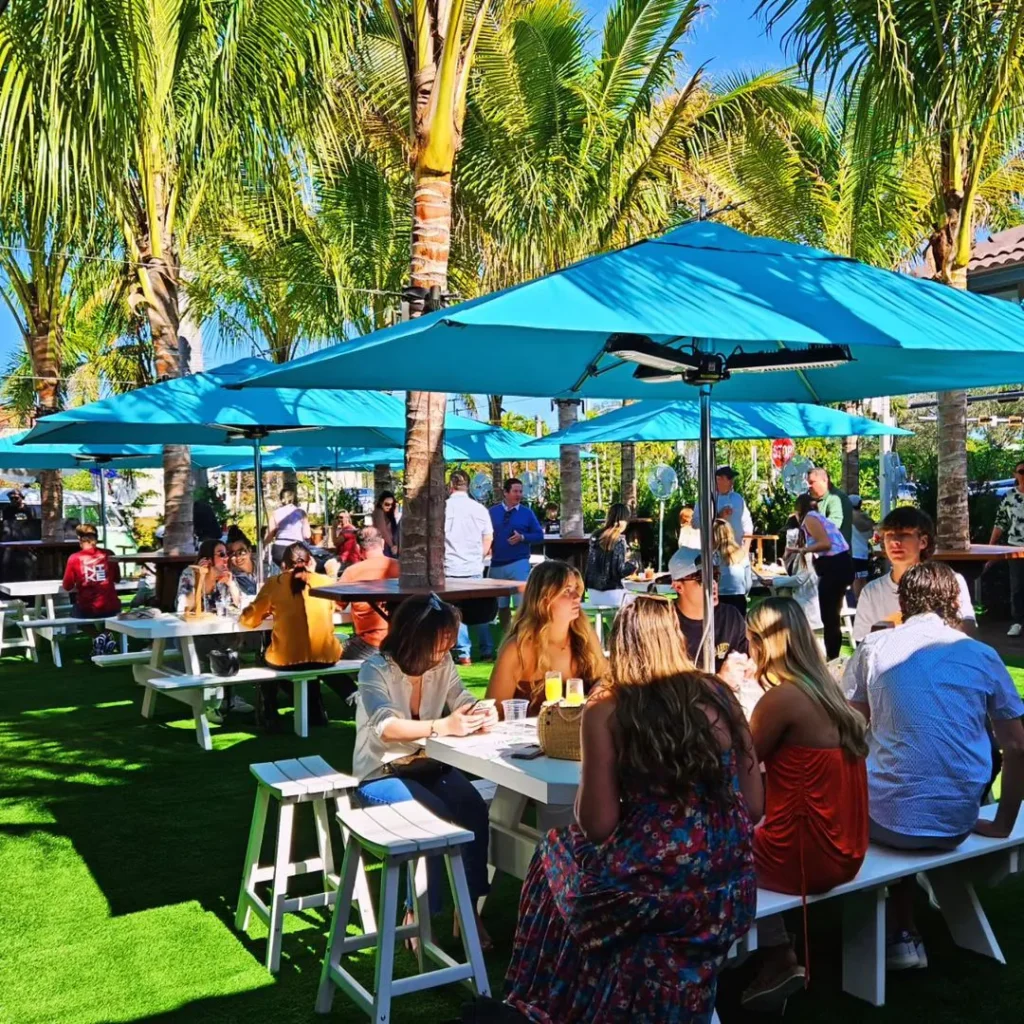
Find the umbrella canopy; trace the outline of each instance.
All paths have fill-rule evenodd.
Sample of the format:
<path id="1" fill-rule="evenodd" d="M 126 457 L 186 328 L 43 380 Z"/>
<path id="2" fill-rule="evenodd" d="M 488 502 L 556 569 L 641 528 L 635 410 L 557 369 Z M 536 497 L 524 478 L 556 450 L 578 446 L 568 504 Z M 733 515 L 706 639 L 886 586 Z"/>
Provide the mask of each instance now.
<path id="1" fill-rule="evenodd" d="M 444 455 L 447 462 L 508 462 L 558 459 L 560 454 L 560 443 L 547 443 L 547 438 L 535 439 L 523 433 L 497 428 L 480 434 L 457 435 L 445 444 Z M 282 448 L 262 456 L 261 463 L 264 470 L 313 470 L 332 471 L 364 469 L 379 464 L 388 464 L 400 468 L 404 462 L 403 448 L 341 448 L 296 446 Z M 251 469 L 251 461 L 239 462 L 237 452 L 231 452 L 233 461 L 220 464 L 216 468 L 226 471 Z M 588 453 L 581 453 L 582 458 L 594 458 Z"/>
<path id="2" fill-rule="evenodd" d="M 624 335 L 671 348 L 689 361 L 695 343 L 708 355 L 726 358 L 741 349 L 747 360 L 733 359 L 729 378 L 716 383 L 715 398 L 734 401 L 761 400 L 827 402 L 889 394 L 992 385 L 1024 378 L 1024 313 L 1014 304 L 879 269 L 816 249 L 747 235 L 716 223 L 688 223 L 661 237 L 592 258 L 545 277 L 328 348 L 250 379 L 251 386 L 394 388 L 489 393 L 499 386 L 504 394 L 614 398 L 688 398 L 695 392 L 676 372 L 671 359 L 648 358 L 647 367 L 665 369 L 663 375 L 638 374 Z M 815 354 L 799 351 L 812 344 L 849 346 L 852 360 L 835 367 L 814 369 Z M 805 359 L 805 367 L 769 373 L 740 371 L 758 369 L 758 357 L 777 357 L 781 349 Z"/>
<path id="3" fill-rule="evenodd" d="M 241 445 L 251 448 L 254 438 L 270 438 L 275 443 L 297 443 L 303 440 L 368 447 L 403 445 L 405 433 L 405 403 L 398 396 L 362 391 L 308 391 L 273 387 L 234 392 L 226 388 L 275 365 L 263 359 L 247 358 L 202 373 L 166 381 L 45 417 L 28 433 L 28 443 L 116 445 L 129 441 L 142 444 Z M 447 416 L 445 429 L 453 434 L 486 430 L 488 425 L 463 417 Z"/>
<path id="4" fill-rule="evenodd" d="M 108 464 L 115 469 L 136 469 L 159 468 L 162 464 L 162 447 L 158 445 L 134 445 L 22 444 L 29 432 L 24 431 L 0 438 L 0 469 L 51 470 L 89 468 L 98 464 Z M 192 462 L 203 468 L 214 468 L 229 459 L 237 459 L 240 453 L 238 448 L 227 446 L 196 446 L 192 448 Z"/>
<path id="5" fill-rule="evenodd" d="M 716 439 L 739 440 L 781 438 L 910 435 L 909 431 L 826 407 L 795 403 L 723 403 L 715 401 L 712 407 L 712 434 Z M 623 407 L 575 424 L 544 439 L 549 444 L 584 444 L 600 442 L 629 442 L 700 440 L 700 410 L 698 400 L 667 402 L 649 400 Z"/>

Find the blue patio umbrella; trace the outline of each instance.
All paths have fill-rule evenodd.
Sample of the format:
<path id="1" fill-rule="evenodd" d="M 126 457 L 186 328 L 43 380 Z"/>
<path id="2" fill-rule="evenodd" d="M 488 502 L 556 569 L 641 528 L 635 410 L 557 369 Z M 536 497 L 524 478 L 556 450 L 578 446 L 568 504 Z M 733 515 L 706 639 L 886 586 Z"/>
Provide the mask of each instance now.
<path id="1" fill-rule="evenodd" d="M 444 444 L 445 462 L 508 462 L 558 459 L 560 452 L 560 443 L 545 443 L 547 438 L 535 439 L 529 435 L 500 428 L 477 434 L 460 434 Z M 286 446 L 262 457 L 263 468 L 269 470 L 336 471 L 362 469 L 382 464 L 400 467 L 404 464 L 404 450 L 400 447 L 378 448 L 364 448 L 301 446 Z M 248 467 L 237 460 L 216 466 L 224 471 L 243 471 Z M 581 453 L 581 457 L 594 458 L 588 453 Z"/>
<path id="2" fill-rule="evenodd" d="M 712 437 L 723 440 L 896 435 L 910 435 L 910 431 L 827 407 L 801 403 L 752 402 L 738 403 L 716 401 L 713 406 Z M 695 399 L 664 402 L 651 399 L 616 409 L 577 423 L 543 439 L 549 444 L 583 444 L 605 442 L 656 442 L 700 439 L 700 403 Z M 529 451 L 536 442 L 526 445 Z"/>
<path id="3" fill-rule="evenodd" d="M 698 387 L 701 401 L 701 515 L 709 519 L 712 492 L 711 393 L 726 401 L 842 401 L 879 395 L 993 385 L 1024 378 L 1024 313 L 1016 305 L 883 270 L 816 249 L 748 235 L 714 223 L 696 222 L 618 251 L 602 254 L 531 282 L 410 321 L 301 359 L 246 382 L 251 386 L 380 387 L 487 393 L 500 386 L 502 393 L 560 397 L 685 399 Z M 705 574 L 705 627 L 701 662 L 712 665 L 713 618 L 710 574 Z M 710 537 L 705 538 L 703 557 L 710 559 Z"/>
<path id="4" fill-rule="evenodd" d="M 402 445 L 405 437 L 405 405 L 397 396 L 369 391 L 312 391 L 283 388 L 259 388 L 244 392 L 228 390 L 228 386 L 273 367 L 271 362 L 256 358 L 245 358 L 209 371 L 169 380 L 51 415 L 40 421 L 21 443 L 140 444 L 177 445 L 243 445 L 252 449 L 255 474 L 258 562 L 262 568 L 262 531 L 259 527 L 262 503 L 261 444 L 280 444 L 315 437 L 320 442 L 363 446 Z M 445 427 L 453 433 L 486 431 L 487 425 L 462 417 L 448 416 Z"/>
<path id="5" fill-rule="evenodd" d="M 38 471 L 83 468 L 110 465 L 119 470 L 158 468 L 162 465 L 162 445 L 126 445 L 22 444 L 29 432 L 23 431 L 16 434 L 0 437 L 0 469 L 21 469 Z M 205 468 L 212 468 L 226 459 L 237 457 L 238 449 L 226 446 L 197 446 L 192 449 L 192 462 Z M 104 486 L 100 486 L 100 518 L 103 536 L 103 545 L 107 544 L 106 493 Z"/>

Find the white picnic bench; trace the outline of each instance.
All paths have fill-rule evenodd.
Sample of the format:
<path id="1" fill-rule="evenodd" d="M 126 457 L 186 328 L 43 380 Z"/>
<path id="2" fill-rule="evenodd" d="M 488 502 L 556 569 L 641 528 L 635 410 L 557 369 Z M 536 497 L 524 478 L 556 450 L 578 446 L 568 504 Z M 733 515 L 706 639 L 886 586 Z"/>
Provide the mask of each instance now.
<path id="1" fill-rule="evenodd" d="M 268 618 L 255 627 L 244 627 L 234 618 L 203 617 L 189 618 L 167 612 L 148 618 L 114 618 L 106 620 L 105 627 L 125 636 L 149 641 L 149 650 L 122 655 L 108 655 L 100 664 L 132 664 L 134 679 L 145 688 L 141 714 L 146 718 L 154 718 L 157 695 L 162 695 L 185 704 L 192 709 L 198 743 L 205 751 L 213 750 L 206 711 L 215 702 L 219 702 L 225 689 L 238 685 L 286 679 L 292 683 L 294 696 L 294 726 L 296 734 L 308 738 L 308 681 L 326 675 L 358 672 L 362 663 L 358 660 L 341 661 L 326 668 L 290 670 L 270 666 L 243 668 L 233 677 L 221 677 L 203 672 L 195 642 L 195 637 L 270 631 L 274 622 Z M 169 666 L 167 662 L 172 655 L 181 658 L 182 668 Z M 179 649 L 176 653 L 168 649 L 168 641 L 176 641 Z"/>
<path id="2" fill-rule="evenodd" d="M 23 647 L 31 660 L 38 661 L 37 640 L 42 639 L 49 641 L 55 667 L 63 667 L 59 641 L 62 635 L 85 625 L 99 625 L 100 620 L 77 617 L 70 614 L 70 599 L 60 580 L 32 580 L 0 583 L 0 593 L 12 599 L 12 612 L 16 603 L 21 605 L 22 614 L 14 623 L 23 631 L 24 640 L 9 642 L 3 646 Z M 119 594 L 134 592 L 138 586 L 137 580 L 123 580 L 114 585 Z M 0 611 L 0 635 L 3 631 L 5 611 Z M 30 612 L 25 605 L 30 597 L 34 603 Z M 127 651 L 126 640 L 122 638 L 122 651 Z"/>
<path id="3" fill-rule="evenodd" d="M 956 945 L 1002 962 L 1006 962 L 974 888 L 976 881 L 992 884 L 1019 870 L 1021 851 L 1024 846 L 1024 814 L 1020 814 L 1012 834 L 1004 840 L 972 835 L 955 851 L 900 852 L 872 845 L 855 880 L 822 894 L 808 897 L 809 905 L 836 898 L 842 902 L 843 990 L 879 1007 L 885 999 L 885 900 L 888 883 L 924 872 L 929 881 Z M 504 722 L 488 735 L 428 739 L 425 750 L 429 756 L 496 785 L 490 805 L 490 857 L 492 873 L 500 870 L 523 879 L 539 839 L 551 824 L 561 823 L 573 804 L 579 783 L 580 763 L 541 757 L 529 761 L 510 757 L 516 747 L 535 741 L 535 723 L 532 719 L 534 734 L 518 732 Z M 801 907 L 801 897 L 758 889 L 757 919 Z M 528 800 L 536 800 L 538 829 L 525 825 L 522 819 Z M 756 925 L 733 954 L 741 956 L 757 948 Z M 991 817 L 996 806 L 987 806 L 980 813 Z"/>

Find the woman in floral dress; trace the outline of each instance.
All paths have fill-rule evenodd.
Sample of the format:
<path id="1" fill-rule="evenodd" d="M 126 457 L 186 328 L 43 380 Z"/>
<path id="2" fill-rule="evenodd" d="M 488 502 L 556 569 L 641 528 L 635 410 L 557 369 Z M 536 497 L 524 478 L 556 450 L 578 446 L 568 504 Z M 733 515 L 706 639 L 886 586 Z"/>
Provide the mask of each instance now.
<path id="1" fill-rule="evenodd" d="M 592 694 L 583 716 L 581 781 L 576 804 L 577 826 L 551 831 L 538 847 L 524 883 L 512 959 L 506 980 L 506 1003 L 536 1024 L 666 1024 L 709 1021 L 714 1007 L 717 974 L 732 943 L 746 933 L 754 920 L 756 887 L 752 855 L 752 823 L 762 815 L 763 789 L 749 734 L 740 708 L 718 679 L 693 670 L 672 606 L 661 598 L 642 597 L 620 612 L 610 639 L 612 683 Z"/>

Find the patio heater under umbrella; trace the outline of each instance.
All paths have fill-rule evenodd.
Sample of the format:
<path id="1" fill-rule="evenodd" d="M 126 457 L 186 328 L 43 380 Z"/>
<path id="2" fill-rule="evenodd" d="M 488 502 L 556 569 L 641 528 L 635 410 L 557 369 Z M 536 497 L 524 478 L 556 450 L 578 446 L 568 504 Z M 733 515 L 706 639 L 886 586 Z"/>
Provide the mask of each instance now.
<path id="1" fill-rule="evenodd" d="M 994 385 L 1024 378 L 1024 313 L 1013 304 L 922 281 L 808 247 L 748 235 L 712 222 L 693 222 L 655 238 L 591 258 L 538 279 L 329 348 L 250 379 L 243 386 L 399 388 L 488 394 L 500 382 L 503 393 L 556 398 L 691 398 L 699 394 L 701 515 L 710 519 L 713 482 L 711 395 L 730 401 L 807 401 L 825 403 L 891 394 Z M 710 574 L 706 574 L 703 666 L 713 667 L 713 612 Z M 711 559 L 710 535 L 706 535 L 702 557 Z"/>

